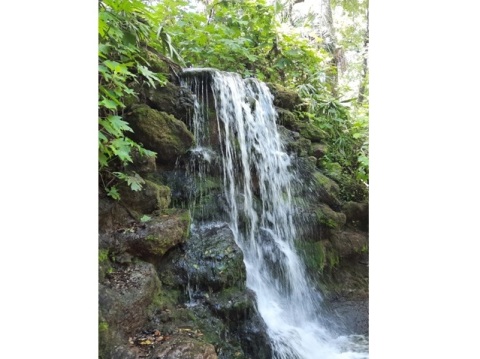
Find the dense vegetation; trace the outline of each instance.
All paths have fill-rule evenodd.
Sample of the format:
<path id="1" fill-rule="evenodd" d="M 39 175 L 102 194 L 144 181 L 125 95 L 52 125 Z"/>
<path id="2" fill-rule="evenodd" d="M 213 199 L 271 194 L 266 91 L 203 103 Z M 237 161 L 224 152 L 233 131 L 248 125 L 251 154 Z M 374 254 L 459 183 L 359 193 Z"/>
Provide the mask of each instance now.
<path id="1" fill-rule="evenodd" d="M 297 110 L 297 116 L 313 123 L 324 132 L 328 149 L 321 165 L 346 189 L 343 194 L 345 199 L 361 199 L 366 197 L 368 180 L 368 68 L 366 58 L 368 43 L 368 23 L 365 29 L 355 23 L 355 19 L 368 19 L 368 1 L 337 0 L 323 1 L 328 16 L 319 19 L 312 12 L 296 13 L 294 5 L 302 1 L 231 0 L 201 1 L 168 0 L 152 1 L 130 0 L 99 0 L 99 163 L 101 183 L 109 195 L 117 200 L 120 195 L 115 184 L 125 180 L 132 190 L 141 190 L 143 180 L 137 173 L 127 171 L 127 165 L 134 161 L 135 156 L 153 156 L 157 155 L 127 137 L 132 130 L 122 116 L 127 102 L 138 94 L 136 89 L 142 86 L 163 86 L 167 80 L 167 73 L 154 71 L 151 61 L 151 51 L 182 66 L 211 67 L 236 72 L 245 77 L 254 76 L 266 82 L 277 83 L 298 92 L 305 104 Z M 332 15 L 332 9 L 351 21 L 343 25 L 336 25 Z M 358 54 L 353 60 L 347 61 L 345 54 L 349 51 Z"/>

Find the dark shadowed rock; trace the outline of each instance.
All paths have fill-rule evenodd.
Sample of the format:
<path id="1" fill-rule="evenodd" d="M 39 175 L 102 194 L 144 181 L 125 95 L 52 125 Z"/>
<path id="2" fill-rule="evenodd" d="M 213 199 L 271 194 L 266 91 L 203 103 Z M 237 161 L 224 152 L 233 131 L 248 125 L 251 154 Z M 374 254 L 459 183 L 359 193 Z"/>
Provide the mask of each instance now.
<path id="1" fill-rule="evenodd" d="M 348 202 L 343 205 L 342 211 L 346 214 L 347 219 L 347 223 L 358 227 L 364 230 L 368 230 L 369 218 L 369 207 L 368 203 Z"/>
<path id="2" fill-rule="evenodd" d="M 186 254 L 182 266 L 184 270 L 188 273 L 191 283 L 196 285 L 201 290 L 212 291 L 216 292 L 225 288 L 232 287 L 245 288 L 246 273 L 243 261 L 243 255 L 239 247 L 235 243 L 232 232 L 226 223 L 212 223 L 196 227 L 192 231 L 192 236 L 189 240 L 185 248 Z"/>

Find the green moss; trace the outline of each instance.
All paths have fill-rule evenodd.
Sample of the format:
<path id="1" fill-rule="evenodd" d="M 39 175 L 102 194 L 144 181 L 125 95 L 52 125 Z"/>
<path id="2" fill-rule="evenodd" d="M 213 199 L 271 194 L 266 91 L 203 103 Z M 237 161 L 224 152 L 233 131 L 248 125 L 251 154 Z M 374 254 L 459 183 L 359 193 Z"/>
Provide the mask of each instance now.
<path id="1" fill-rule="evenodd" d="M 99 332 L 104 332 L 108 331 L 109 327 L 108 323 L 104 321 L 100 321 L 99 324 Z"/>
<path id="2" fill-rule="evenodd" d="M 107 249 L 100 249 L 98 255 L 99 259 L 99 263 L 103 263 L 109 260 L 109 250 Z"/>
<path id="3" fill-rule="evenodd" d="M 324 244 L 320 241 L 316 242 L 309 242 L 297 241 L 297 247 L 304 258 L 304 262 L 307 268 L 312 271 L 322 273 L 326 264 L 326 252 Z"/>

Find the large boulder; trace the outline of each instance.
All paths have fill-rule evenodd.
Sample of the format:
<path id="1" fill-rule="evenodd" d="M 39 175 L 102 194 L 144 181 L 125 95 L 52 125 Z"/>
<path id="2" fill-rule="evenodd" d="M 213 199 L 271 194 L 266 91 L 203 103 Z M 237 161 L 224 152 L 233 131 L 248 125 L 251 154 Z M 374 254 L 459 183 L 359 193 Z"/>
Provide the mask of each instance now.
<path id="1" fill-rule="evenodd" d="M 346 258 L 350 257 L 354 255 L 360 255 L 368 250 L 368 235 L 366 232 L 349 230 L 345 230 L 341 231 L 332 231 L 331 242 L 333 247 L 341 258 Z"/>
<path id="2" fill-rule="evenodd" d="M 273 101 L 274 105 L 278 107 L 292 111 L 294 110 L 296 106 L 301 104 L 302 102 L 297 92 L 288 89 L 278 84 L 267 83 L 267 85 L 274 98 Z"/>
<path id="3" fill-rule="evenodd" d="M 171 200 L 171 192 L 169 187 L 157 184 L 157 183 L 144 179 L 144 182 L 140 191 L 132 191 L 126 183 L 123 183 L 118 187 L 121 195 L 121 203 L 125 205 L 130 211 L 136 212 L 134 216 L 139 218 L 143 214 L 149 214 L 156 210 L 163 210 L 169 207 Z"/>
<path id="4" fill-rule="evenodd" d="M 148 307 L 153 303 L 153 299 L 162 288 L 153 265 L 145 262 L 138 261 L 125 266 L 119 266 L 105 277 L 99 285 L 99 357 L 103 359 L 118 358 L 126 359 L 135 358 L 129 350 L 120 345 L 126 343 L 126 339 L 145 325 L 148 321 Z"/>
<path id="5" fill-rule="evenodd" d="M 191 220 L 188 210 L 177 209 L 170 211 L 170 214 L 165 213 L 151 218 L 148 222 L 131 228 L 127 228 L 114 234 L 114 238 L 126 252 L 138 257 L 146 260 L 162 256 L 168 251 L 186 240 L 189 234 L 190 224 Z"/>
<path id="6" fill-rule="evenodd" d="M 148 149 L 157 153 L 157 161 L 160 163 L 173 165 L 179 156 L 185 154 L 192 145 L 194 141 L 193 135 L 183 122 L 170 115 L 165 112 L 161 112 L 151 108 L 147 105 L 133 105 L 127 115 L 126 118 L 134 132 L 128 135 L 137 142 L 141 143 Z"/>
<path id="7" fill-rule="evenodd" d="M 188 89 L 180 87 L 169 82 L 164 86 L 156 89 L 150 88 L 146 93 L 146 103 L 152 108 L 170 114 L 186 123 L 189 119 L 189 115 L 194 111 L 194 102 L 192 93 Z"/>
<path id="8" fill-rule="evenodd" d="M 228 287 L 245 288 L 246 273 L 245 266 L 243 262 L 243 255 L 240 249 L 236 244 L 232 232 L 226 223 L 211 223 L 192 229 L 192 235 L 185 247 L 185 256 L 181 263 L 182 268 L 186 272 L 191 284 L 195 286 L 199 291 L 213 292 L 217 292 Z"/>

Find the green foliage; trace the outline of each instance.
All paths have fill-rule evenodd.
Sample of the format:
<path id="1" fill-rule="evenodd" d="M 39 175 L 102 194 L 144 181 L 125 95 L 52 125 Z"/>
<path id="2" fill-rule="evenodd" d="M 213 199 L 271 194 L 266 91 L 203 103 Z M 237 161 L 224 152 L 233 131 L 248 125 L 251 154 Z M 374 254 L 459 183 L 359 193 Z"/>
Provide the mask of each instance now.
<path id="1" fill-rule="evenodd" d="M 107 249 L 100 249 L 98 253 L 99 261 L 101 263 L 108 261 L 109 257 L 109 250 Z"/>
<path id="2" fill-rule="evenodd" d="M 312 41 L 317 45 L 322 41 L 318 38 L 312 39 L 303 38 L 294 33 L 283 31 L 281 25 L 276 18 L 275 8 L 264 0 L 226 1 L 216 1 L 207 5 L 203 12 L 194 11 L 186 1 L 178 0 L 159 1 L 155 8 L 154 16 L 162 28 L 168 27 L 173 42 L 186 60 L 197 67 L 212 67 L 228 71 L 234 71 L 246 77 L 253 76 L 265 81 L 287 84 L 296 84 L 311 77 L 317 76 L 322 64 L 326 64 L 327 53 L 311 45 Z"/>
<path id="3" fill-rule="evenodd" d="M 126 107 L 125 100 L 139 96 L 136 89 L 143 86 L 154 87 L 166 84 L 166 74 L 153 72 L 150 68 L 150 64 L 146 59 L 146 52 L 148 48 L 165 51 L 172 56 L 178 55 L 171 43 L 169 35 L 162 29 L 158 31 L 152 24 L 154 21 L 150 7 L 140 0 L 101 0 L 99 4 L 98 27 L 99 39 L 98 56 L 99 98 L 99 166 L 103 184 L 108 195 L 116 200 L 120 199 L 120 195 L 114 183 L 116 179 L 125 180 L 132 190 L 137 191 L 141 189 L 143 181 L 138 174 L 131 175 L 118 171 L 113 172 L 112 169 L 122 170 L 128 163 L 133 163 L 132 151 L 136 149 L 141 156 L 156 157 L 154 152 L 146 149 L 128 137 L 128 133 L 134 132 L 129 125 L 123 118 L 123 113 Z"/>
<path id="4" fill-rule="evenodd" d="M 147 215 L 143 215 L 140 219 L 141 222 L 144 223 L 148 222 L 152 219 L 151 217 Z"/>

